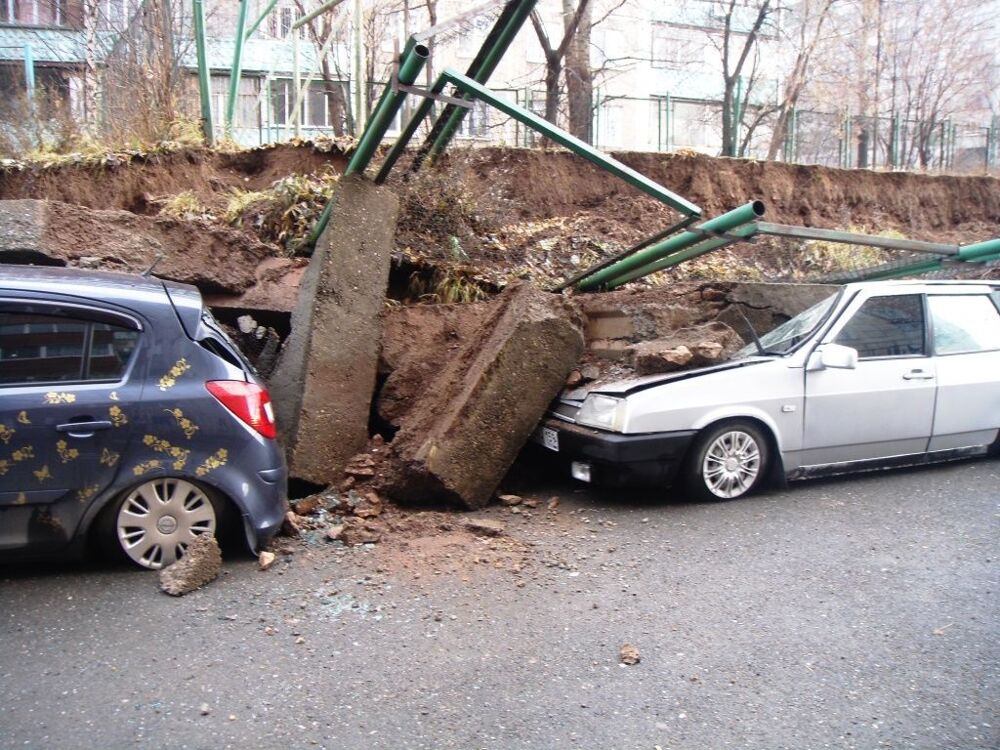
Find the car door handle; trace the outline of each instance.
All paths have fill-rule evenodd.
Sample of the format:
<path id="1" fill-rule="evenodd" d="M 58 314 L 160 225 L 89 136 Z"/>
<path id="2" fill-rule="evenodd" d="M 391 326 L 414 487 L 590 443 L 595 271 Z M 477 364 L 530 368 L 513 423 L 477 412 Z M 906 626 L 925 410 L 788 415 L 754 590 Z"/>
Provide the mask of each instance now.
<path id="1" fill-rule="evenodd" d="M 915 369 L 906 373 L 902 376 L 904 380 L 934 380 L 934 375 L 923 370 Z"/>
<path id="2" fill-rule="evenodd" d="M 57 425 L 55 429 L 59 432 L 84 436 L 100 430 L 106 430 L 112 427 L 111 421 L 89 421 L 87 422 L 73 422 Z"/>

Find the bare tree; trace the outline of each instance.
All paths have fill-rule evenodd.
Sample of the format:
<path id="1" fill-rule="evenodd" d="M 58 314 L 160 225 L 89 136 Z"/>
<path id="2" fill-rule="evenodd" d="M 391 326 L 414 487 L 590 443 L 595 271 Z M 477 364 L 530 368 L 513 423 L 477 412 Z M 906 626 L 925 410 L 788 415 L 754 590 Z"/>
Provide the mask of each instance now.
<path id="1" fill-rule="evenodd" d="M 792 16 L 786 30 L 786 38 L 789 43 L 794 45 L 795 55 L 791 69 L 785 77 L 784 84 L 773 127 L 767 157 L 770 161 L 776 158 L 787 137 L 790 114 L 797 105 L 809 79 L 810 67 L 814 55 L 820 42 L 824 40 L 824 27 L 837 0 L 801 0 L 792 11 Z"/>
<path id="2" fill-rule="evenodd" d="M 589 0 L 563 0 L 563 16 L 562 39 L 556 43 L 551 38 L 537 9 L 531 12 L 531 21 L 545 58 L 545 119 L 554 124 L 558 121 L 563 65 L 568 52 L 584 19 L 588 21 L 586 35 L 586 55 L 582 60 L 579 47 L 574 47 L 574 75 L 579 85 L 580 81 L 591 81 L 589 63 Z M 571 124 L 570 132 L 589 142 L 592 138 L 589 124 L 590 116 L 588 107 L 587 125 L 584 129 L 581 123 L 577 122 L 578 130 L 583 130 L 583 134 L 574 131 Z M 576 86 L 577 97 L 582 97 L 588 88 L 586 84 Z"/>
<path id="3" fill-rule="evenodd" d="M 335 12 L 322 14 L 304 24 L 308 35 L 316 50 L 325 93 L 328 118 L 335 135 L 341 136 L 348 132 L 353 132 L 353 114 L 344 84 L 349 78 L 342 70 L 336 48 L 337 42 L 346 40 L 340 14 L 345 14 L 349 11 L 341 5 Z M 308 12 L 302 0 L 296 0 L 296 9 L 301 18 Z M 324 49 L 328 50 L 325 54 L 321 54 Z"/>

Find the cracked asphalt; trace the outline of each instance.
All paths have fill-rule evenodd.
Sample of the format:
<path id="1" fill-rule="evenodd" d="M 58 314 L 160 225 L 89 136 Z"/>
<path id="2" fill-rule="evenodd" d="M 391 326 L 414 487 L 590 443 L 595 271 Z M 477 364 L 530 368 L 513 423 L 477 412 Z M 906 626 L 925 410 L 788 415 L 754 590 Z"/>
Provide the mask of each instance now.
<path id="1" fill-rule="evenodd" d="M 380 548 L 307 544 L 265 573 L 250 559 L 228 560 L 220 580 L 179 600 L 159 593 L 155 574 L 80 562 L 0 571 L 0 747 L 58 748 L 642 748 L 1000 748 L 1000 549 L 1000 461 L 993 460 L 808 483 L 735 502 L 698 504 L 648 495 L 578 490 L 574 485 L 525 481 L 519 491 L 542 500 L 530 516 L 497 506 L 482 514 L 505 524 L 508 536 L 530 545 L 519 570 L 469 562 L 467 568 L 415 571 L 390 564 Z M 639 649 L 640 664 L 621 666 L 618 651 L 627 642 Z M 545 511 L 545 500 L 559 495 L 558 510 Z"/>

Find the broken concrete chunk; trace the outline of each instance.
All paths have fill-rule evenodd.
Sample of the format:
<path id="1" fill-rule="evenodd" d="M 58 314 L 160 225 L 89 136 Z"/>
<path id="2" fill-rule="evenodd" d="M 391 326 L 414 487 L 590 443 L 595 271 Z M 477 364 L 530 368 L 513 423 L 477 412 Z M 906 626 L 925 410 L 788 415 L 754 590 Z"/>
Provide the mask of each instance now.
<path id="1" fill-rule="evenodd" d="M 161 589 L 170 595 L 181 596 L 208 584 L 216 578 L 221 571 L 222 560 L 220 548 L 215 538 L 208 534 L 201 534 L 191 541 L 184 555 L 180 560 L 161 570 L 159 575 Z"/>
<path id="2" fill-rule="evenodd" d="M 447 500 L 474 509 L 485 506 L 583 351 L 582 320 L 576 308 L 565 298 L 538 289 L 526 283 L 516 283 L 491 302 L 491 311 L 479 335 L 462 346 L 443 370 L 426 386 L 424 399 L 412 408 L 389 448 L 389 461 L 380 488 L 401 501 Z"/>
<path id="3" fill-rule="evenodd" d="M 489 519 L 470 519 L 465 521 L 465 528 L 472 533 L 481 536 L 497 537 L 502 536 L 505 532 L 505 525 L 499 522 Z"/>
<path id="4" fill-rule="evenodd" d="M 521 496 L 510 494 L 504 494 L 496 496 L 500 503 L 506 506 L 515 506 L 521 504 L 522 500 Z"/>
<path id="5" fill-rule="evenodd" d="M 380 541 L 386 529 L 380 523 L 354 518 L 345 519 L 342 530 L 338 538 L 347 546 L 354 546 L 362 544 L 373 544 Z"/>
<path id="6" fill-rule="evenodd" d="M 638 649 L 634 646 L 626 642 L 621 648 L 620 653 L 620 660 L 623 665 L 634 665 L 640 663 L 640 655 Z"/>
<path id="7" fill-rule="evenodd" d="M 687 367 L 705 366 L 715 364 L 727 358 L 744 345 L 743 341 L 735 331 L 723 322 L 713 321 L 702 325 L 681 329 L 667 337 L 631 345 L 629 349 L 631 365 L 639 375 L 655 374 L 669 372 Z"/>
<path id="8" fill-rule="evenodd" d="M 291 507 L 295 514 L 301 516 L 310 515 L 316 512 L 321 506 L 321 495 L 317 494 L 290 502 Z"/>
<path id="9" fill-rule="evenodd" d="M 288 453 L 290 476 L 324 484 L 340 480 L 345 465 L 367 444 L 370 407 L 376 380 L 382 330 L 381 316 L 389 273 L 399 201 L 393 193 L 356 175 L 341 178 L 334 191 L 332 219 L 316 247 L 299 290 L 299 301 L 292 318 L 292 331 L 269 384 L 278 422 Z"/>

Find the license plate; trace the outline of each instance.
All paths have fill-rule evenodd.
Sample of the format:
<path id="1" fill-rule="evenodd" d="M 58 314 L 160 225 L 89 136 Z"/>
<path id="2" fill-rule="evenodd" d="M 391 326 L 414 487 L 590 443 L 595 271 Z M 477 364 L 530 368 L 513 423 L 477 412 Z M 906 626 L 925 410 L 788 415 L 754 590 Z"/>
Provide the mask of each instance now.
<path id="1" fill-rule="evenodd" d="M 559 436 L 557 431 L 553 429 L 545 427 L 541 427 L 541 442 L 544 447 L 557 452 L 559 451 Z"/>

